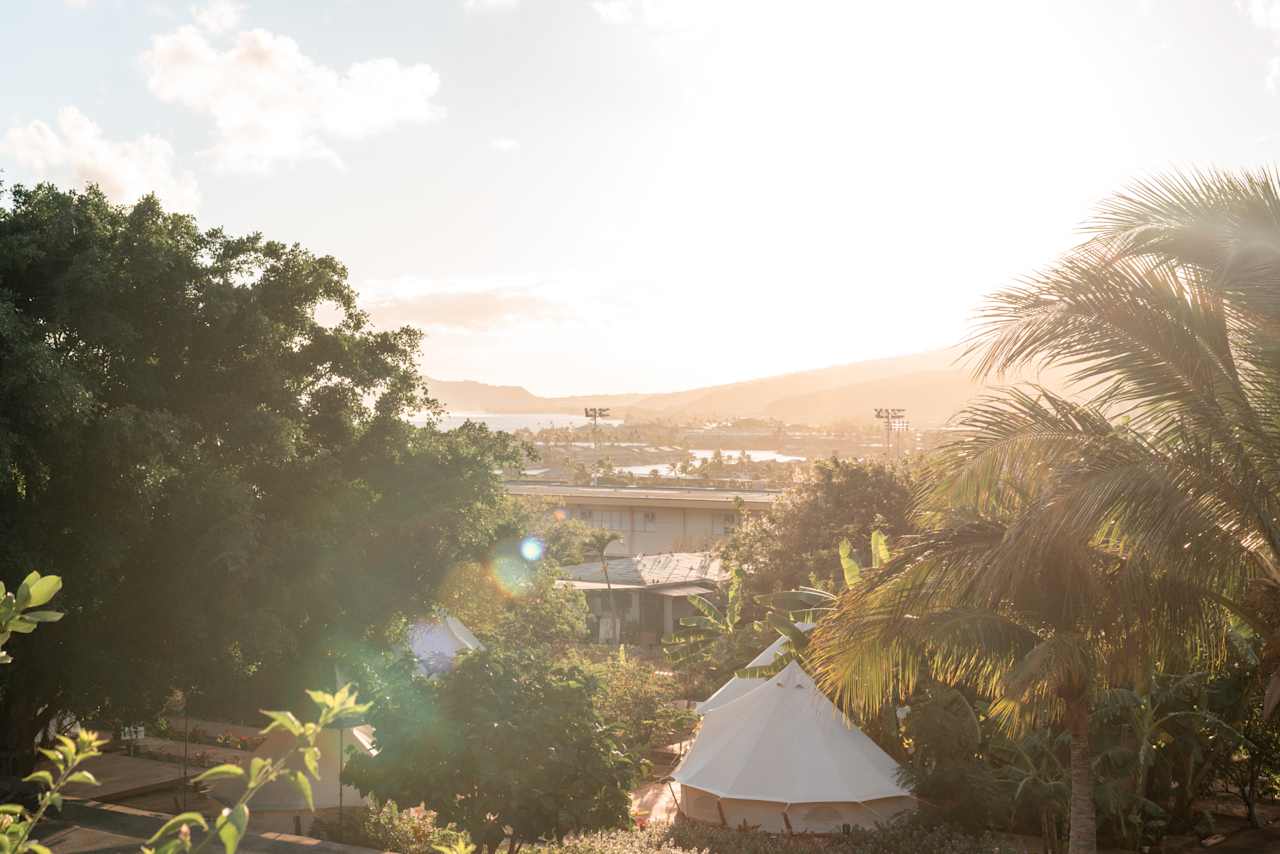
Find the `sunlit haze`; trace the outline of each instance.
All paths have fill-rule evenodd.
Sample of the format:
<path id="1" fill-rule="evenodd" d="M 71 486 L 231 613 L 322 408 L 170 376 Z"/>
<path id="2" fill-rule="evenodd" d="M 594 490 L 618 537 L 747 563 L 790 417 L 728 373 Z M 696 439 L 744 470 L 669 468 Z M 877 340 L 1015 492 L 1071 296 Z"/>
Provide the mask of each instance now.
<path id="1" fill-rule="evenodd" d="M 340 259 L 379 325 L 417 324 L 427 331 L 422 364 L 428 377 L 523 385 L 540 394 L 671 390 L 943 347 L 959 340 L 981 295 L 1046 262 L 1077 239 L 1076 227 L 1098 199 L 1135 178 L 1179 166 L 1265 166 L 1280 153 L 1280 3 L 1116 1 L 987 3 L 715 2 L 708 0 L 413 0 L 409 2 L 175 2 L 8 0 L 0 10 L 0 76 L 11 83 L 0 94 L 0 166 L 5 183 L 94 181 L 120 202 L 154 189 L 169 206 L 195 213 L 202 224 L 292 241 Z"/>

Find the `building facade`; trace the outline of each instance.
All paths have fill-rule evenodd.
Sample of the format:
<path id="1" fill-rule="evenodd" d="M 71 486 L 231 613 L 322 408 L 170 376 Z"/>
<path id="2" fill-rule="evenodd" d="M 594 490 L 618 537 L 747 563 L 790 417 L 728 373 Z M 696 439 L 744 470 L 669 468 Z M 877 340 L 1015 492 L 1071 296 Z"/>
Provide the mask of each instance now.
<path id="1" fill-rule="evenodd" d="M 632 555 L 704 551 L 712 548 L 728 536 L 743 516 L 767 510 L 780 493 L 771 491 L 758 491 L 671 487 L 578 486 L 565 484 L 515 482 L 506 484 L 511 494 L 544 500 L 550 509 L 568 518 L 578 519 L 592 526 L 617 532 L 624 538 L 609 554 Z"/>

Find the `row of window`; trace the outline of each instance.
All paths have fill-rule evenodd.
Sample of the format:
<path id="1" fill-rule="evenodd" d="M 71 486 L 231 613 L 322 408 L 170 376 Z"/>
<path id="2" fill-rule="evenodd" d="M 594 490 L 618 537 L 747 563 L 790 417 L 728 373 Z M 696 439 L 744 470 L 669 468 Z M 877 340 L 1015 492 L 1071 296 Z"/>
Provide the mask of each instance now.
<path id="1" fill-rule="evenodd" d="M 577 508 L 575 516 L 580 520 L 591 526 L 613 531 L 626 532 L 633 530 L 631 526 L 631 512 L 626 509 L 607 509 Z M 736 513 L 714 513 L 712 520 L 712 535 L 717 536 L 728 536 L 734 530 L 737 520 Z M 656 511 L 640 511 L 635 513 L 635 532 L 655 532 L 657 528 Z"/>

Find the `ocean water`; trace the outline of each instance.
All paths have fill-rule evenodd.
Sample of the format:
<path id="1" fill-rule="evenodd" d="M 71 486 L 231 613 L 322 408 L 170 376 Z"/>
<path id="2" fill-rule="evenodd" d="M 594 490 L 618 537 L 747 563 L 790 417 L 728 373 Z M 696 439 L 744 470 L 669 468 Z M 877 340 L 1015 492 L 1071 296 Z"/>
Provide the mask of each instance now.
<path id="1" fill-rule="evenodd" d="M 550 428 L 570 428 L 590 425 L 592 421 L 581 414 L 511 413 L 494 414 L 487 413 L 449 412 L 440 418 L 440 424 L 443 429 L 452 429 L 461 425 L 468 420 L 483 423 L 493 430 L 512 432 L 522 429 L 536 430 Z M 619 425 L 623 423 L 621 419 L 600 419 L 600 424 Z"/>

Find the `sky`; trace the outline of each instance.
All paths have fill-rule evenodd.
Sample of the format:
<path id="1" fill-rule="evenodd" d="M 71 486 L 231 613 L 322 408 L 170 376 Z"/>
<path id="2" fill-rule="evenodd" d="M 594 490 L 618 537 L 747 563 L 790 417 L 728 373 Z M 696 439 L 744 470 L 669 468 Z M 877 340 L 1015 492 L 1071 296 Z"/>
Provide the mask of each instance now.
<path id="1" fill-rule="evenodd" d="M 421 364 L 430 378 L 521 385 L 539 394 L 667 391 L 945 347 L 962 339 L 983 296 L 1046 264 L 1080 238 L 1078 228 L 1099 200 L 1138 179 L 1175 169 L 1262 167 L 1280 161 L 1280 0 L 1081 0 L 1077 2 L 885 2 L 834 0 L 246 0 L 2 0 L 0 15 L 0 177 L 7 184 L 46 180 L 74 188 L 93 181 L 122 204 L 154 191 L 167 206 L 234 233 L 258 232 L 340 258 L 372 319 L 384 328 L 413 323 L 426 331 Z"/>

